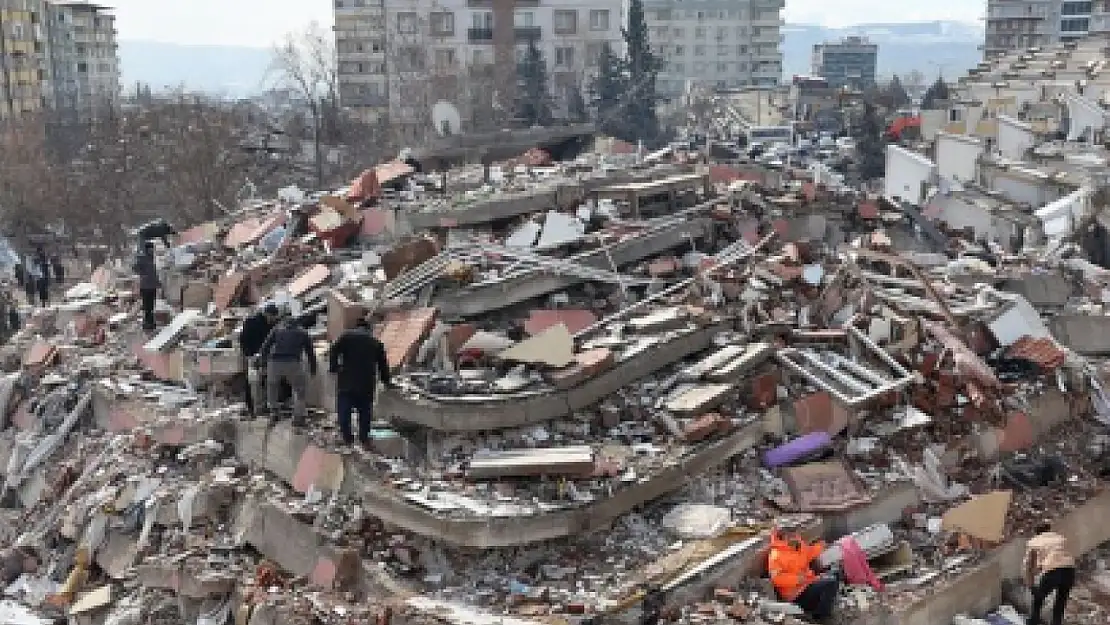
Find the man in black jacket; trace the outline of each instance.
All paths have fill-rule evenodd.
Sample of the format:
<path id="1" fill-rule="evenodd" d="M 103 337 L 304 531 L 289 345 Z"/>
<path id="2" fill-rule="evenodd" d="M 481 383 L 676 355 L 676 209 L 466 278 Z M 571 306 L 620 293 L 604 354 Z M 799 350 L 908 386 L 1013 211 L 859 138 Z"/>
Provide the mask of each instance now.
<path id="1" fill-rule="evenodd" d="M 250 316 L 244 321 L 239 340 L 240 351 L 247 363 L 256 356 L 277 322 L 279 315 L 279 308 L 275 305 L 269 304 L 262 310 Z M 245 394 L 245 399 L 250 416 L 257 416 L 253 385 L 248 376 Z"/>
<path id="2" fill-rule="evenodd" d="M 272 420 L 277 420 L 276 409 L 279 403 L 283 383 L 287 383 L 292 390 L 294 402 L 293 415 L 293 426 L 303 426 L 307 415 L 306 396 L 307 381 L 302 357 L 307 361 L 309 375 L 316 376 L 317 363 L 311 338 L 306 330 L 298 324 L 292 316 L 287 316 L 268 336 L 259 351 L 259 355 L 267 359 L 267 400 Z"/>
<path id="3" fill-rule="evenodd" d="M 337 375 L 337 403 L 338 423 L 344 444 L 350 445 L 354 443 L 352 428 L 352 412 L 358 411 L 358 440 L 365 447 L 369 445 L 373 406 L 376 387 L 379 378 L 386 388 L 393 388 L 384 344 L 372 335 L 368 320 L 360 319 L 355 328 L 344 331 L 331 346 L 329 357 L 329 370 Z"/>

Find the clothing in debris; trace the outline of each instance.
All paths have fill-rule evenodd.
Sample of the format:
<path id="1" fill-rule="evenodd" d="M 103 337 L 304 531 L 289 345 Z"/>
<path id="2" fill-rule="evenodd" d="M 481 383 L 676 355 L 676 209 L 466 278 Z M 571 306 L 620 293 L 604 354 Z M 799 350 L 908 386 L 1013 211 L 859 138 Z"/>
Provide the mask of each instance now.
<path id="1" fill-rule="evenodd" d="M 35 284 L 40 303 L 43 307 L 48 304 L 51 269 L 49 260 L 43 248 L 39 246 L 36 250 L 34 261 L 36 272 L 36 279 Z"/>
<path id="2" fill-rule="evenodd" d="M 793 602 L 817 620 L 823 620 L 831 614 L 839 584 L 835 579 L 818 577 L 813 571 L 811 566 L 824 550 L 824 544 L 820 542 L 810 544 L 799 537 L 783 538 L 776 529 L 771 535 L 770 552 L 768 558 L 768 569 L 772 583 L 782 600 Z"/>
<path id="3" fill-rule="evenodd" d="M 337 375 L 337 405 L 338 423 L 343 441 L 349 445 L 354 441 L 351 419 L 354 412 L 358 412 L 358 440 L 364 444 L 369 443 L 373 401 L 378 379 L 386 386 L 391 386 L 389 367 L 384 346 L 371 332 L 366 322 L 360 321 L 357 327 L 344 331 L 331 346 L 329 353 L 329 370 Z"/>
<path id="4" fill-rule="evenodd" d="M 307 361 L 309 375 L 316 375 L 317 363 L 311 339 L 307 331 L 295 323 L 292 318 L 287 318 L 268 335 L 259 352 L 267 361 L 267 398 L 270 410 L 274 412 L 280 401 L 283 382 L 292 389 L 294 404 L 293 413 L 294 425 L 302 425 L 307 412 L 306 395 L 307 380 L 303 363 Z"/>
<path id="5" fill-rule="evenodd" d="M 1028 621 L 1029 625 L 1039 625 L 1041 618 L 1041 610 L 1048 595 L 1054 595 L 1052 625 L 1062 625 L 1068 597 L 1075 581 L 1076 561 L 1067 539 L 1060 534 L 1052 531 L 1044 526 L 1040 526 L 1036 535 L 1027 544 L 1023 568 L 1026 583 L 1031 589 L 1033 597 L 1032 612 Z"/>
<path id="6" fill-rule="evenodd" d="M 846 535 L 838 541 L 842 555 L 842 567 L 845 579 L 849 584 L 862 585 L 867 585 L 878 591 L 882 591 L 883 585 L 869 565 L 866 555 L 856 539 L 850 535 Z"/>

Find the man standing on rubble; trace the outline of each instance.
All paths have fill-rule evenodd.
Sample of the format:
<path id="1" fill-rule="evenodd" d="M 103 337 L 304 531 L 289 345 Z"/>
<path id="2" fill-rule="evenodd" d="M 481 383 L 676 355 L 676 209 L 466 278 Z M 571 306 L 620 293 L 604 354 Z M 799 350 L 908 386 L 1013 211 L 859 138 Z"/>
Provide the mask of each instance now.
<path id="1" fill-rule="evenodd" d="M 143 319 L 143 330 L 148 331 L 154 330 L 156 326 L 154 314 L 157 292 L 161 285 L 154 256 L 154 246 L 153 242 L 148 241 L 143 244 L 142 249 L 136 257 L 133 267 L 138 279 Z"/>
<path id="2" fill-rule="evenodd" d="M 329 348 L 329 371 L 337 375 L 337 405 L 338 423 L 344 444 L 353 446 L 354 440 L 352 429 L 352 413 L 358 411 L 358 440 L 364 448 L 369 446 L 374 398 L 378 379 L 387 388 L 393 388 L 384 344 L 372 334 L 369 321 L 361 317 L 354 328 L 344 331 Z"/>
<path id="3" fill-rule="evenodd" d="M 33 261 L 36 269 L 36 287 L 41 305 L 44 307 L 48 304 L 51 269 L 49 260 L 43 247 L 41 245 L 36 248 L 35 257 Z"/>
<path id="4" fill-rule="evenodd" d="M 250 363 L 258 353 L 276 324 L 280 315 L 278 307 L 273 304 L 268 304 L 260 311 L 250 316 L 244 321 L 239 341 L 240 350 L 246 362 Z M 248 376 L 245 394 L 245 400 L 250 416 L 257 416 L 258 412 L 255 400 L 253 384 Z"/>
<path id="5" fill-rule="evenodd" d="M 1035 529 L 1036 535 L 1028 542 L 1023 566 L 1025 582 L 1031 589 L 1032 603 L 1028 625 L 1039 625 L 1041 621 L 1041 610 L 1048 595 L 1054 593 L 1052 617 L 1051 625 L 1062 625 L 1069 594 L 1075 582 L 1076 572 L 1076 562 L 1065 537 L 1053 531 L 1049 523 L 1043 521 Z"/>
<path id="6" fill-rule="evenodd" d="M 293 426 L 304 426 L 307 414 L 306 399 L 307 380 L 302 357 L 307 360 L 309 375 L 315 376 L 317 371 L 317 363 L 311 338 L 306 330 L 298 324 L 295 318 L 287 313 L 281 322 L 268 336 L 259 351 L 259 356 L 265 358 L 267 363 L 267 400 L 272 422 L 277 420 L 276 410 L 280 400 L 282 384 L 288 384 L 292 390 L 294 403 L 293 414 Z"/>

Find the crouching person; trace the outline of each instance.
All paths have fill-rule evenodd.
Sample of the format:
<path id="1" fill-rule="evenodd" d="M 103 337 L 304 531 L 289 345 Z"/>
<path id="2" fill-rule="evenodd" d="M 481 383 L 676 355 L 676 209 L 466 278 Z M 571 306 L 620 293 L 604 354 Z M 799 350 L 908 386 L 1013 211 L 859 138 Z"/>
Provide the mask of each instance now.
<path id="1" fill-rule="evenodd" d="M 839 582 L 831 577 L 818 576 L 813 570 L 817 560 L 824 548 L 824 544 L 820 542 L 810 544 L 795 535 L 785 540 L 776 528 L 772 533 L 770 551 L 768 558 L 768 569 L 772 583 L 781 600 L 791 602 L 803 610 L 809 617 L 818 622 L 826 621 L 833 613 L 839 590 Z"/>

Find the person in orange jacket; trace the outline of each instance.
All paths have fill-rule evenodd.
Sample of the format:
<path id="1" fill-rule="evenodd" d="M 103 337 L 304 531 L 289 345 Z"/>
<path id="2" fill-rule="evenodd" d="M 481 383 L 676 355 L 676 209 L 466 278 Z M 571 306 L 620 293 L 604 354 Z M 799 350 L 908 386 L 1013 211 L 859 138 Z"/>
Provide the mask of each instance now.
<path id="1" fill-rule="evenodd" d="M 831 617 L 839 589 L 839 583 L 835 578 L 817 576 L 812 567 L 824 549 L 824 543 L 820 542 L 809 544 L 795 535 L 784 540 L 777 528 L 772 531 L 768 561 L 768 569 L 772 583 L 781 600 L 792 602 L 806 612 L 808 616 L 820 622 Z"/>

